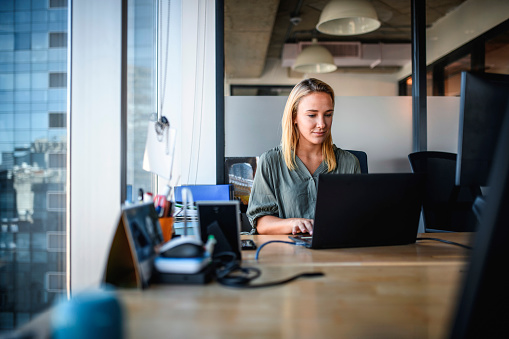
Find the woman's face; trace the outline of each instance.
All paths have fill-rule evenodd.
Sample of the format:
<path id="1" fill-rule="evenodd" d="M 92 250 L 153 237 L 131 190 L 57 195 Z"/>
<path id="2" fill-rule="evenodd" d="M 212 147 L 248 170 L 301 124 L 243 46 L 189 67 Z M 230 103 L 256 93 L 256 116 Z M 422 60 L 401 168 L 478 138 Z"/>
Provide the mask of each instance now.
<path id="1" fill-rule="evenodd" d="M 297 108 L 297 113 L 294 122 L 300 134 L 299 143 L 302 145 L 306 144 L 313 145 L 321 145 L 325 139 L 329 134 L 332 123 L 334 107 L 333 106 L 331 97 L 327 93 L 319 92 L 315 92 L 301 98 L 300 102 Z"/>

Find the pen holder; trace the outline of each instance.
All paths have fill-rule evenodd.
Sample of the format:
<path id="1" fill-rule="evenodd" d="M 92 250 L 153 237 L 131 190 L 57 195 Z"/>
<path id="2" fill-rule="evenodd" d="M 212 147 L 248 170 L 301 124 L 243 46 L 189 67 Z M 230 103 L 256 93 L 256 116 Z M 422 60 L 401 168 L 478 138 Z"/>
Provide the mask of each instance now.
<path id="1" fill-rule="evenodd" d="M 164 241 L 166 242 L 170 240 L 172 238 L 173 230 L 174 218 L 172 217 L 167 217 L 163 218 L 159 218 L 159 220 L 161 227 L 162 232 Z"/>

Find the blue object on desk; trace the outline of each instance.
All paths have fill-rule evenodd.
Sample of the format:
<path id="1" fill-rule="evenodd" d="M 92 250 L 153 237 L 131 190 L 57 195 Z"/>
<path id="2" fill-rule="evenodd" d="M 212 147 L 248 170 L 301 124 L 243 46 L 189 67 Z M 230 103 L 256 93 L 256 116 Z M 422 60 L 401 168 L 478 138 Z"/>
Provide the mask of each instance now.
<path id="1" fill-rule="evenodd" d="M 193 185 L 179 186 L 175 187 L 175 201 L 182 202 L 182 189 L 185 188 L 189 189 L 191 191 L 194 201 L 215 200 L 232 200 L 232 194 L 233 192 L 232 185 L 228 184 L 224 184 L 222 185 Z"/>
<path id="2" fill-rule="evenodd" d="M 73 297 L 72 299 L 59 302 L 52 312 L 52 338 L 57 339 L 69 338 L 78 339 L 92 338 L 95 339 L 119 339 L 124 338 L 123 323 L 123 309 L 117 297 L 113 292 L 100 291 L 94 292 L 84 292 Z"/>

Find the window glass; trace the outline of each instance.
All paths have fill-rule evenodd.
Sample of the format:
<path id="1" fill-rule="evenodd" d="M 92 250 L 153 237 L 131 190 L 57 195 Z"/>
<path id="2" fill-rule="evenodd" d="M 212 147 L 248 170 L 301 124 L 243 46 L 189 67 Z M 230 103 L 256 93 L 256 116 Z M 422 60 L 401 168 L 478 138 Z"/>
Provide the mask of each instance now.
<path id="1" fill-rule="evenodd" d="M 14 48 L 14 34 L 0 34 L 0 51 L 6 51 L 13 50 Z"/>
<path id="2" fill-rule="evenodd" d="M 67 34 L 67 0 L 9 0 L 0 2 L 0 245 L 0 337 L 22 326 L 52 305 L 60 296 L 65 294 L 66 284 L 53 284 L 57 287 L 49 294 L 45 285 L 47 273 L 57 274 L 66 281 L 66 259 L 65 246 L 59 255 L 50 255 L 48 247 L 48 233 L 57 232 L 66 236 L 66 176 L 67 128 L 63 123 L 67 118 L 67 99 L 66 82 L 67 58 L 58 57 L 50 61 L 48 57 L 50 33 Z M 49 12 L 55 12 L 53 18 L 60 29 L 49 30 Z M 67 45 L 60 40 L 59 51 L 67 55 Z M 48 96 L 50 82 L 59 88 Z M 56 113 L 51 122 L 59 128 L 49 127 L 50 113 Z M 50 104 L 57 106 L 57 110 L 50 110 Z M 49 9 L 50 4 L 60 9 Z"/>
<path id="3" fill-rule="evenodd" d="M 50 33 L 49 47 L 53 48 L 62 47 L 67 47 L 67 35 L 66 33 L 58 32 L 56 33 Z"/>
<path id="4" fill-rule="evenodd" d="M 31 116 L 31 124 L 36 128 L 46 128 L 50 127 L 48 125 L 47 113 L 45 112 L 43 113 L 32 113 Z"/>
<path id="5" fill-rule="evenodd" d="M 471 68 L 471 54 L 448 64 L 444 69 L 444 96 L 459 96 L 461 89 L 461 71 L 469 71 Z"/>
<path id="6" fill-rule="evenodd" d="M 496 37 L 486 42 L 485 47 L 485 72 L 490 73 L 509 74 L 509 31 L 507 31 L 502 33 Z"/>
<path id="7" fill-rule="evenodd" d="M 15 22 L 16 24 L 29 23 L 31 20 L 31 12 L 29 11 L 16 11 L 15 14 Z"/>
<path id="8" fill-rule="evenodd" d="M 43 49 L 41 50 L 33 50 L 31 54 L 31 62 L 34 63 L 47 63 L 48 61 L 48 51 L 47 49 Z"/>
<path id="9" fill-rule="evenodd" d="M 0 113 L 0 130 L 8 129 L 12 129 L 13 127 L 13 123 L 14 119 L 13 118 L 13 114 L 4 114 Z"/>
<path id="10" fill-rule="evenodd" d="M 31 85 L 32 89 L 48 89 L 48 74 L 43 72 L 33 72 L 31 75 Z"/>
<path id="11" fill-rule="evenodd" d="M 17 90 L 24 89 L 29 89 L 30 87 L 30 73 L 25 73 L 17 72 L 15 75 L 15 87 Z"/>
<path id="12" fill-rule="evenodd" d="M 30 97 L 30 91 L 28 90 L 21 90 L 17 89 L 15 92 L 14 98 L 15 102 L 22 102 L 26 101 L 26 98 L 29 97 Z"/>
<path id="13" fill-rule="evenodd" d="M 67 7 L 67 0 L 50 0 L 49 3 L 49 7 L 52 8 L 58 8 Z"/>
<path id="14" fill-rule="evenodd" d="M 31 5 L 31 1 L 29 0 L 16 0 L 15 3 L 15 9 L 18 10 L 30 10 Z"/>
<path id="15" fill-rule="evenodd" d="M 157 111 L 157 71 L 156 66 L 157 2 L 153 0 L 128 0 L 128 44 L 127 48 L 128 70 L 127 89 L 130 100 L 127 109 L 127 131 L 126 136 L 127 148 L 126 181 L 128 187 L 123 188 L 127 192 L 137 192 L 140 188 L 147 192 L 155 192 L 152 174 L 142 169 L 143 157 L 149 119 L 152 113 Z M 134 196 L 126 196 L 126 200 L 133 200 Z"/>
<path id="16" fill-rule="evenodd" d="M 46 22 L 48 19 L 48 12 L 45 10 L 42 10 L 38 11 L 33 11 L 32 14 L 32 22 Z"/>
<path id="17" fill-rule="evenodd" d="M 3 73 L 5 74 L 0 74 L 0 90 L 12 90 L 14 86 L 14 75 L 11 73 Z"/>
<path id="18" fill-rule="evenodd" d="M 31 35 L 28 33 L 16 33 L 15 36 L 15 50 L 27 50 L 31 48 Z"/>
<path id="19" fill-rule="evenodd" d="M 65 73 L 50 73 L 49 76 L 49 86 L 50 88 L 61 87 L 66 87 L 67 83 L 67 74 Z"/>
<path id="20" fill-rule="evenodd" d="M 48 34 L 44 32 L 35 32 L 37 33 L 32 33 L 32 48 L 35 49 L 44 49 L 48 48 Z"/>
<path id="21" fill-rule="evenodd" d="M 12 63 L 14 60 L 14 55 L 13 51 L 0 51 L 0 62 L 3 63 Z"/>
<path id="22" fill-rule="evenodd" d="M 48 124 L 50 128 L 65 128 L 66 126 L 66 113 L 49 113 L 48 116 L 49 120 Z"/>

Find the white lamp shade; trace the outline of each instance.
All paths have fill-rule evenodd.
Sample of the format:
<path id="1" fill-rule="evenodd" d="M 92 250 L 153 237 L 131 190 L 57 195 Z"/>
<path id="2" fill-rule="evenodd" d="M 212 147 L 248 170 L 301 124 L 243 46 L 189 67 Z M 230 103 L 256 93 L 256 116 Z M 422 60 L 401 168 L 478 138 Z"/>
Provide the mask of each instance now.
<path id="1" fill-rule="evenodd" d="M 294 71 L 305 73 L 327 73 L 335 71 L 337 67 L 334 62 L 334 59 L 331 53 L 324 47 L 317 44 L 315 39 L 313 39 L 313 43 L 308 47 L 303 49 L 301 53 L 297 57 L 292 67 Z"/>
<path id="2" fill-rule="evenodd" d="M 381 24 L 374 8 L 370 2 L 363 0 L 331 0 L 324 8 L 320 16 L 316 29 L 324 34 L 337 35 L 355 35 L 367 33 L 375 30 L 379 28 Z"/>

